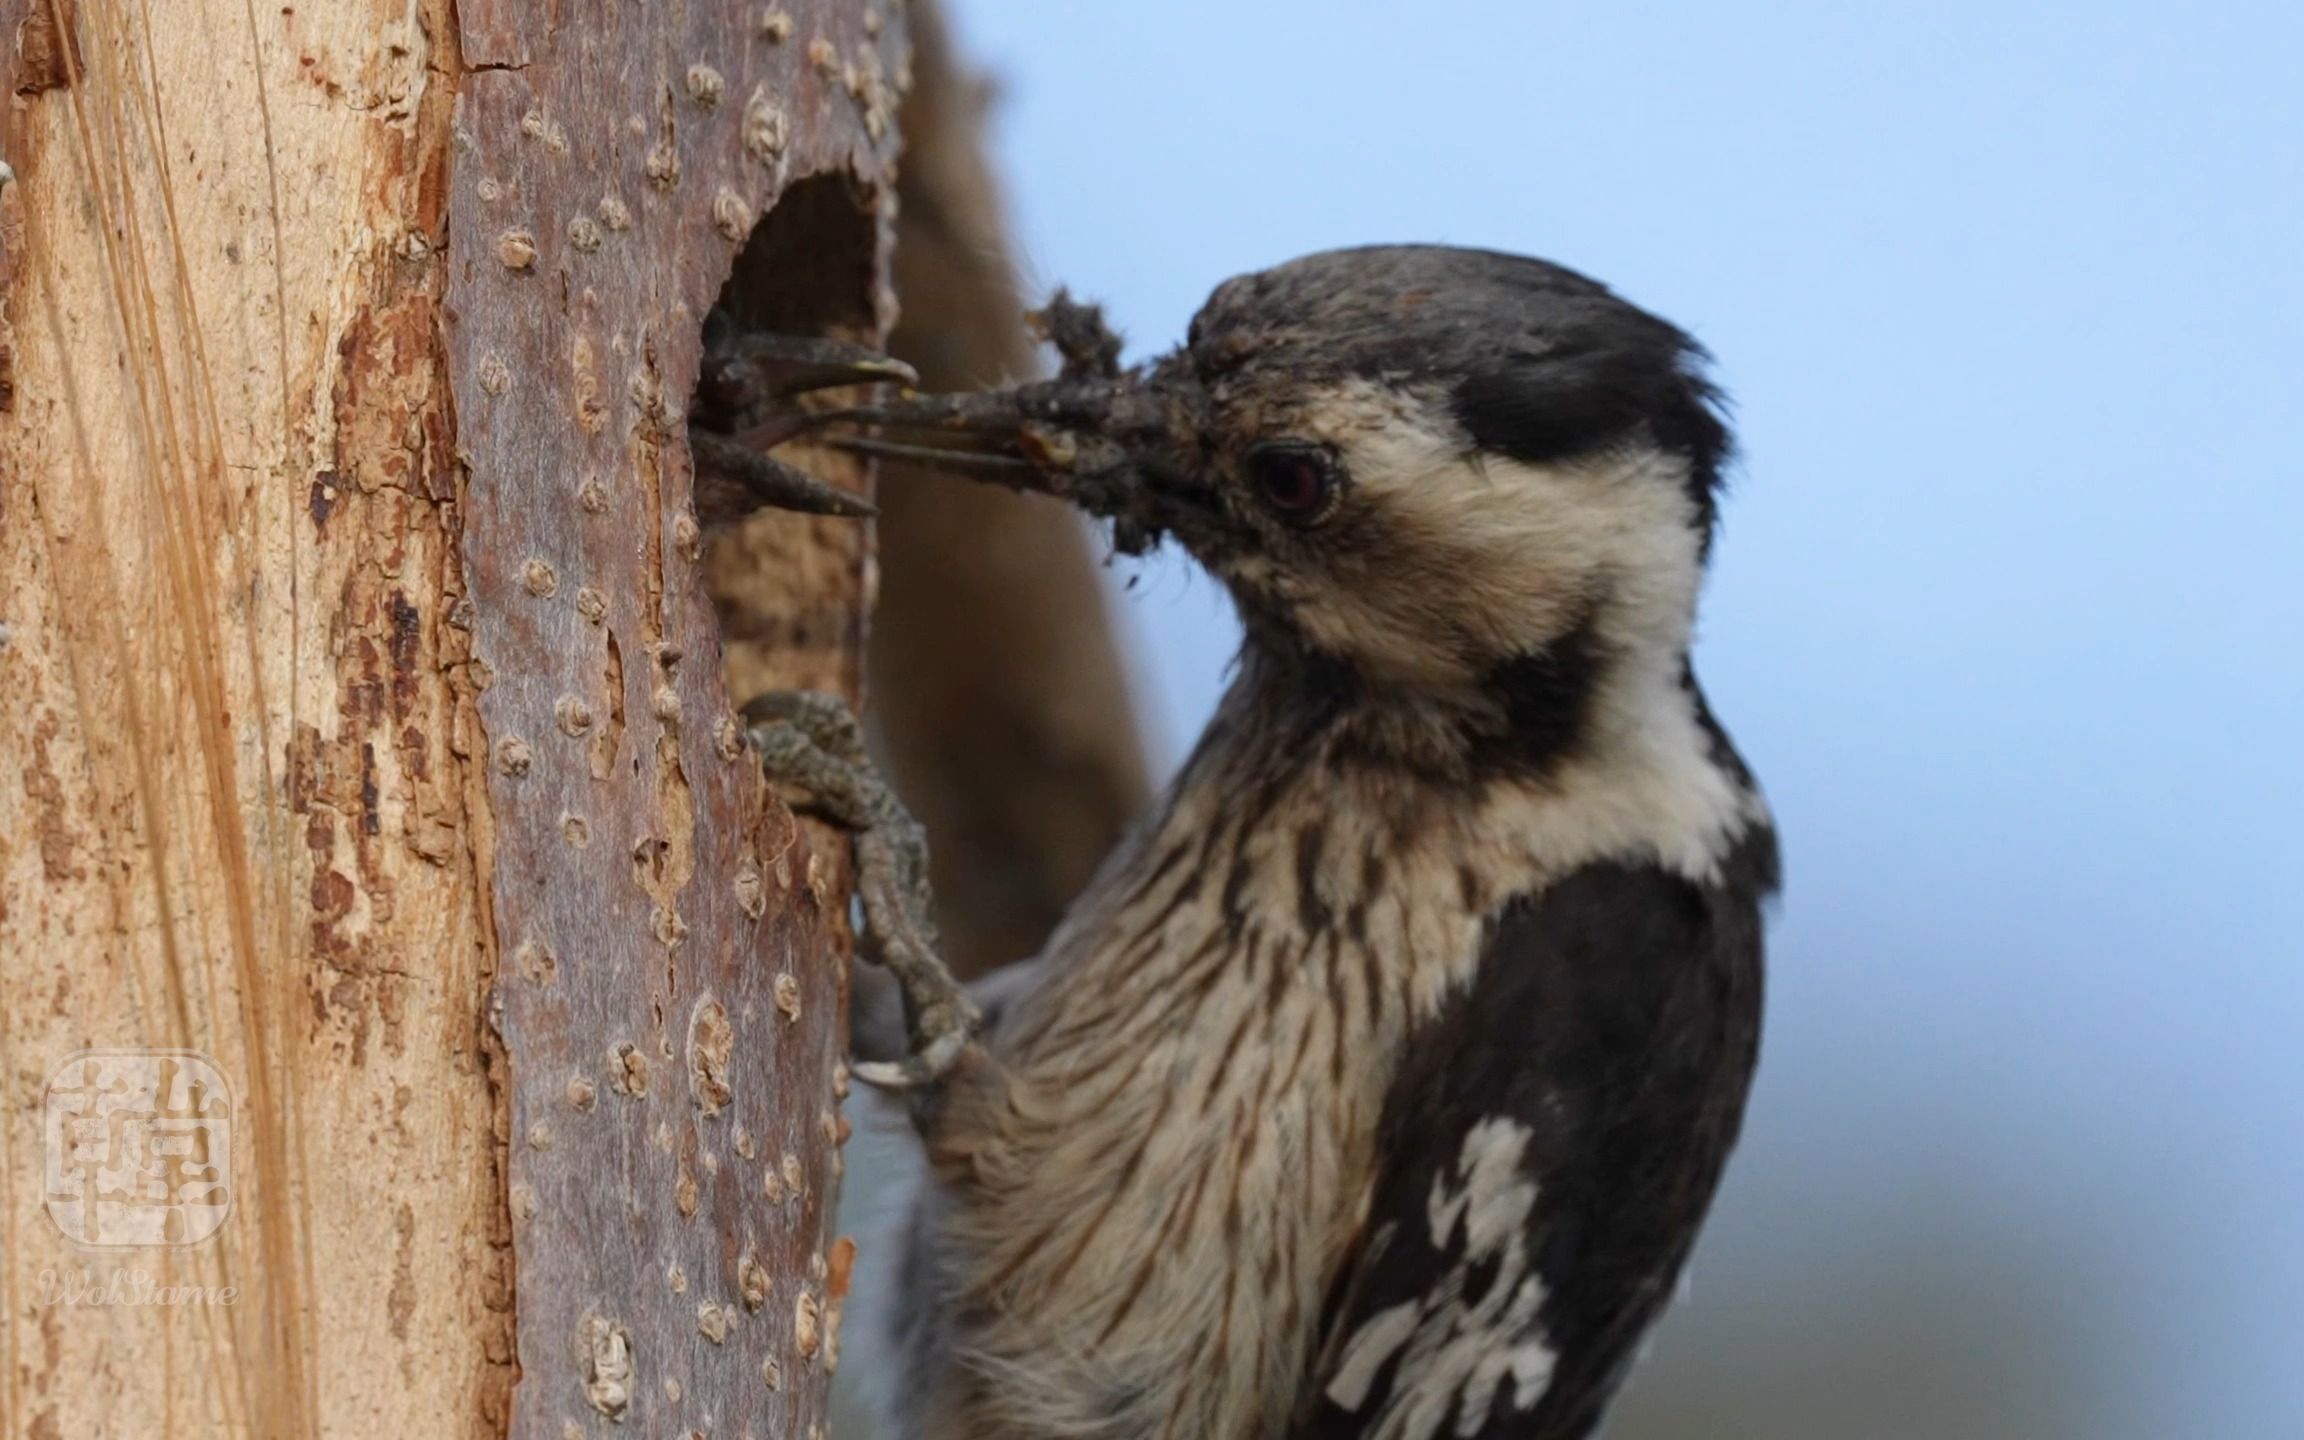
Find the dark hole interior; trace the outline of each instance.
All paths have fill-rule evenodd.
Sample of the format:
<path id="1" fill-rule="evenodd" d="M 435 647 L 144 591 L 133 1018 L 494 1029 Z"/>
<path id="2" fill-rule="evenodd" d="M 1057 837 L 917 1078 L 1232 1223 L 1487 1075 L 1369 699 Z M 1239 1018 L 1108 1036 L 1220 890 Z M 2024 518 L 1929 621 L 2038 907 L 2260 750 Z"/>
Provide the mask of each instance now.
<path id="1" fill-rule="evenodd" d="M 832 173 L 793 182 L 754 228 L 717 303 L 743 329 L 868 339 L 872 325 L 873 254 L 877 221 L 863 196 L 844 173 Z"/>

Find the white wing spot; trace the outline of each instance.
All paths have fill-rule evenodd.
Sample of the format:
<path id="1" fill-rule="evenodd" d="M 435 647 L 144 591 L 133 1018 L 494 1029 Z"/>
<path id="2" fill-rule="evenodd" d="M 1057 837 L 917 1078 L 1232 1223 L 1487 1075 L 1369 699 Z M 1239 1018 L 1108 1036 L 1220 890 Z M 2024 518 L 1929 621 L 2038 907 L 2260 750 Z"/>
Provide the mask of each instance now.
<path id="1" fill-rule="evenodd" d="M 1377 1373 L 1409 1339 L 1422 1315 L 1418 1301 L 1408 1301 L 1379 1312 L 1364 1323 L 1346 1344 L 1326 1393 L 1328 1399 L 1347 1411 L 1357 1410 L 1364 1402 Z"/>
<path id="2" fill-rule="evenodd" d="M 1556 1358 L 1540 1338 L 1538 1315 L 1545 1293 L 1527 1254 L 1527 1237 L 1538 1189 L 1522 1167 L 1533 1132 L 1515 1120 L 1497 1116 L 1471 1127 L 1455 1165 L 1436 1179 L 1426 1209 L 1432 1244 L 1444 1252 L 1461 1244 L 1460 1264 L 1436 1280 L 1430 1295 L 1371 1316 L 1347 1344 L 1327 1393 L 1330 1399 L 1349 1411 L 1363 1402 L 1376 1374 L 1397 1353 L 1400 1357 L 1396 1386 L 1371 1432 L 1378 1440 L 1430 1440 L 1446 1427 L 1462 1438 L 1479 1432 L 1505 1379 L 1511 1380 L 1511 1407 L 1525 1411 L 1542 1398 Z M 1464 1294 L 1471 1271 L 1492 1265 L 1496 1276 L 1477 1302 Z"/>

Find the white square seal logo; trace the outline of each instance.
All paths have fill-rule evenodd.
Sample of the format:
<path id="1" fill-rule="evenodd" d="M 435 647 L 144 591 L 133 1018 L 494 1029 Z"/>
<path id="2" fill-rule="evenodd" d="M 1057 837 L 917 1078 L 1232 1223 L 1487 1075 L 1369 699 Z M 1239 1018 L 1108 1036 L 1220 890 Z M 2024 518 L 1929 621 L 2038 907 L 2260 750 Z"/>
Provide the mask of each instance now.
<path id="1" fill-rule="evenodd" d="M 43 1108 L 46 1212 L 67 1237 L 85 1246 L 134 1247 L 194 1245 L 217 1232 L 231 1207 L 232 1094 L 224 1077 L 209 1057 L 184 1050 L 81 1051 L 49 1077 Z"/>

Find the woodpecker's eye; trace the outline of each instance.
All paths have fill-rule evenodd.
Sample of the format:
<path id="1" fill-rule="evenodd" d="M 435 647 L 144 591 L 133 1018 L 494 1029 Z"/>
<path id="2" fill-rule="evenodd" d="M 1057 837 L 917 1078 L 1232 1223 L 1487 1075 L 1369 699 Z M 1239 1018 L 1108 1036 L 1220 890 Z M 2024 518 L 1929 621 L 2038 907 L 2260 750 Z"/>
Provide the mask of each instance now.
<path id="1" fill-rule="evenodd" d="M 1293 443 L 1262 446 L 1247 457 L 1248 475 L 1265 505 L 1288 523 L 1306 528 L 1327 519 L 1340 495 L 1343 477 L 1339 465 L 1324 448 Z"/>

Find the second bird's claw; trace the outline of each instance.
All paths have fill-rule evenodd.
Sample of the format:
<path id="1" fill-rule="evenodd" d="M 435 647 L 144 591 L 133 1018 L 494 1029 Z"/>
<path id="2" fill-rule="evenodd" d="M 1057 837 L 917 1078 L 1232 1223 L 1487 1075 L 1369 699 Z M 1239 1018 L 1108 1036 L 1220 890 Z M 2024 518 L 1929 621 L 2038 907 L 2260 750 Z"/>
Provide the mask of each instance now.
<path id="1" fill-rule="evenodd" d="M 870 502 L 765 453 L 811 427 L 816 417 L 793 401 L 814 390 L 881 382 L 914 383 L 917 377 L 909 365 L 867 347 L 826 337 L 765 333 L 739 333 L 724 312 L 715 311 L 706 328 L 707 347 L 689 427 L 698 519 L 712 529 L 730 524 L 763 507 L 847 518 L 869 518 L 878 513 Z"/>
<path id="2" fill-rule="evenodd" d="M 919 376 L 907 363 L 867 346 L 833 338 L 773 332 L 737 333 L 716 348 L 708 364 L 722 377 L 771 397 L 785 397 L 836 386 L 888 382 L 915 385 Z"/>
<path id="3" fill-rule="evenodd" d="M 738 439 L 694 429 L 689 433 L 695 466 L 695 500 L 699 519 L 709 525 L 729 524 L 762 507 L 847 518 L 870 518 L 878 513 L 872 502 L 814 477 L 803 470 L 747 446 Z"/>
<path id="4" fill-rule="evenodd" d="M 705 406 L 726 409 L 838 386 L 893 382 L 909 386 L 917 383 L 917 374 L 908 364 L 869 346 L 835 338 L 770 331 L 743 331 L 724 310 L 714 309 L 704 327 L 705 350 L 699 384 L 699 400 Z"/>

